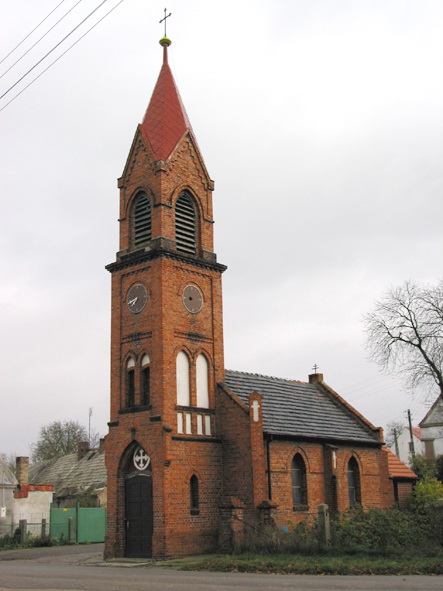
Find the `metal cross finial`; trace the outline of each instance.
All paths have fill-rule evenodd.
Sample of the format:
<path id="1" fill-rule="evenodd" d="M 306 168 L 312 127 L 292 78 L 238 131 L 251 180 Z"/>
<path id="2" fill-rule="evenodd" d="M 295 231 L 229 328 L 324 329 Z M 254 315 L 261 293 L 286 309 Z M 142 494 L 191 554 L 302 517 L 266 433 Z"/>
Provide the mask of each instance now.
<path id="1" fill-rule="evenodd" d="M 314 370 L 315 374 L 317 374 L 317 370 L 319 369 L 319 366 L 316 364 L 315 363 L 312 369 Z"/>
<path id="2" fill-rule="evenodd" d="M 160 25 L 163 21 L 164 23 L 164 37 L 166 37 L 166 19 L 172 15 L 171 11 L 167 16 L 167 10 L 165 7 L 164 11 L 165 15 L 164 18 L 159 21 Z"/>

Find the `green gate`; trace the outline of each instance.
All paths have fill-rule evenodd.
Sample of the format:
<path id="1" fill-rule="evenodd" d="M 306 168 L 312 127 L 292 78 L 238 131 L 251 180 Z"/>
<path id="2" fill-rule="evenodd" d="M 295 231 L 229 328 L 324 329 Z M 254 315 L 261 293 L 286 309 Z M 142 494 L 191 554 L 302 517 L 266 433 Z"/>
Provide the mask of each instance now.
<path id="1" fill-rule="evenodd" d="M 79 543 L 84 543 L 103 542 L 105 538 L 106 528 L 106 509 L 102 508 L 82 508 L 78 506 L 75 508 L 55 508 L 51 506 L 50 515 L 50 537 L 53 539 L 62 539 Z"/>

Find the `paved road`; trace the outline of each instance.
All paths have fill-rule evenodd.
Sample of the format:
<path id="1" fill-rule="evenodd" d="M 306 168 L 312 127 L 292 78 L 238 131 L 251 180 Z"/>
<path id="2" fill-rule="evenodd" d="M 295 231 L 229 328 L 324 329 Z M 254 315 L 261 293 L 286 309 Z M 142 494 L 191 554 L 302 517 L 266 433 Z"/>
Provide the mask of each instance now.
<path id="1" fill-rule="evenodd" d="M 326 591 L 346 590 L 352 591 L 443 591 L 443 577 L 422 577 L 418 576 L 398 577 L 371 577 L 260 575 L 222 573 L 182 572 L 154 566 L 101 566 L 102 545 L 80 546 L 31 549 L 12 552 L 0 552 L 0 591 L 14 590 L 19 591 L 217 591 Z"/>

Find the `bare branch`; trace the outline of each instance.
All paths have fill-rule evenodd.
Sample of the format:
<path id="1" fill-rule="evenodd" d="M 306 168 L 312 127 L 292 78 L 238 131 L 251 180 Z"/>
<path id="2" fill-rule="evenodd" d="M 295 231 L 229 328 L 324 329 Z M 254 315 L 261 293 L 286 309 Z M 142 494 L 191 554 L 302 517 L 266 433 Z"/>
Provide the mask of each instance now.
<path id="1" fill-rule="evenodd" d="M 408 388 L 413 389 L 424 384 L 436 386 L 443 399 L 443 280 L 436 286 L 424 286 L 412 281 L 406 281 L 403 285 L 390 289 L 379 302 L 375 302 L 374 311 L 364 316 L 365 329 L 367 345 L 371 359 L 389 371 L 395 371 L 401 373 L 405 379 Z"/>

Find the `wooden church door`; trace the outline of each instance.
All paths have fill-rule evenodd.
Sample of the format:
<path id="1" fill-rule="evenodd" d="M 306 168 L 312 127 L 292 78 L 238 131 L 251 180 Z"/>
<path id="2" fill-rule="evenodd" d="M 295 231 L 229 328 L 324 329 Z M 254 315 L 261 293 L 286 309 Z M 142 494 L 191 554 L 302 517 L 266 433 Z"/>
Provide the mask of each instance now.
<path id="1" fill-rule="evenodd" d="M 125 480 L 125 512 L 126 534 L 126 550 L 125 555 L 132 558 L 145 557 L 150 557 L 152 552 L 153 513 L 152 492 L 152 473 L 150 472 L 138 475 L 130 476 Z"/>

